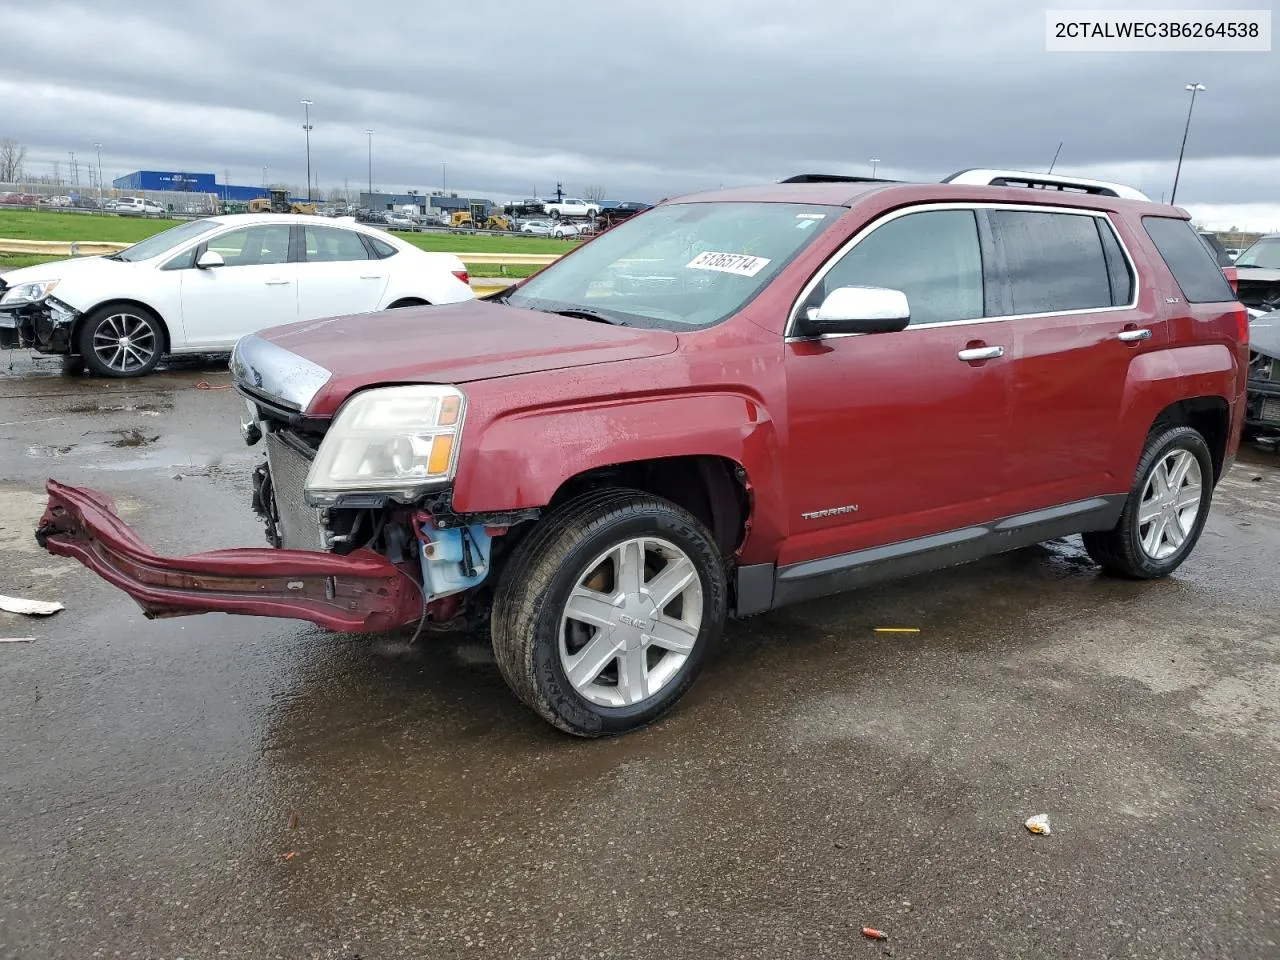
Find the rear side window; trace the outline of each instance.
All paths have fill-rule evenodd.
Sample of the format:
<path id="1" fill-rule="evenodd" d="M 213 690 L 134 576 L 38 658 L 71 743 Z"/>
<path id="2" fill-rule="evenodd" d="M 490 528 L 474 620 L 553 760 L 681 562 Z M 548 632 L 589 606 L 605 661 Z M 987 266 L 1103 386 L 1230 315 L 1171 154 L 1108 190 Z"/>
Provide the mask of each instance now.
<path id="1" fill-rule="evenodd" d="M 1143 218 L 1143 225 L 1175 279 L 1187 303 L 1226 302 L 1236 299 L 1222 271 L 1215 262 L 1206 246 L 1187 221 L 1173 218 L 1148 216 Z"/>
<path id="2" fill-rule="evenodd" d="M 1027 211 L 991 210 L 989 214 L 997 240 L 1003 247 L 1013 315 L 1034 314 L 1108 307 L 1113 306 L 1113 291 L 1102 241 L 1093 216 L 1086 215 Z"/>
<path id="3" fill-rule="evenodd" d="M 1134 281 L 1132 269 L 1117 240 L 1114 229 L 1104 218 L 1094 218 L 1102 244 L 1111 288 L 1113 305 L 1119 306 L 1128 305 L 1132 302 Z"/>

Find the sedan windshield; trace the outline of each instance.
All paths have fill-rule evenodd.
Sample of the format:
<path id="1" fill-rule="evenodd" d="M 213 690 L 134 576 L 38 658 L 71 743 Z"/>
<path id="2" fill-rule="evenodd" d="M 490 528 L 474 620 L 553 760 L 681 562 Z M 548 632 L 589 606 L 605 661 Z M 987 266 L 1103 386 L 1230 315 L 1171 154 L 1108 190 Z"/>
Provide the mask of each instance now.
<path id="1" fill-rule="evenodd" d="M 194 220 L 186 222 L 148 238 L 110 257 L 112 259 L 134 262 L 149 259 L 163 254 L 181 244 L 211 230 L 220 225 L 216 220 Z"/>
<path id="2" fill-rule="evenodd" d="M 1236 266 L 1243 267 L 1255 267 L 1269 269 L 1280 269 L 1280 237 L 1269 237 L 1258 240 L 1240 255 L 1235 262 Z"/>
<path id="3" fill-rule="evenodd" d="M 622 324 L 680 330 L 712 325 L 732 315 L 769 284 L 778 272 L 844 211 L 836 206 L 746 202 L 665 204 L 626 220 L 573 255 L 543 270 L 505 298 L 511 305 L 581 315 Z"/>

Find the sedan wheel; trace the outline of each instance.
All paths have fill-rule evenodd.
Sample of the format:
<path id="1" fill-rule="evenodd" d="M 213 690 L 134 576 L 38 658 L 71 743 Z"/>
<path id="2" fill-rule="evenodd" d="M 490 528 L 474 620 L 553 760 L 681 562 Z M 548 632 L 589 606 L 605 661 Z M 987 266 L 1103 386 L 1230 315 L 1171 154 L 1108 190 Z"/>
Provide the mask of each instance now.
<path id="1" fill-rule="evenodd" d="M 86 364 L 95 372 L 104 376 L 122 378 L 141 376 L 151 371 L 158 363 L 163 349 L 162 334 L 158 320 L 136 309 L 107 308 L 92 315 L 83 324 L 79 336 L 79 351 Z"/>

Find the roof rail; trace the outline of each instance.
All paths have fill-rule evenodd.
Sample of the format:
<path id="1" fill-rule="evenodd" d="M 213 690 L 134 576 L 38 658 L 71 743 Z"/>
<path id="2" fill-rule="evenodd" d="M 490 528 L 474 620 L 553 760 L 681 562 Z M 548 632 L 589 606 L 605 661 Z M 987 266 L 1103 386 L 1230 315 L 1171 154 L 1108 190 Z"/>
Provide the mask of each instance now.
<path id="1" fill-rule="evenodd" d="M 1149 197 L 1134 188 L 1115 183 L 1083 178 L 1033 173 L 1022 171 L 976 168 L 960 171 L 946 178 L 941 182 L 972 185 L 1007 186 L 1080 193 L 1134 200 L 1149 201 Z"/>
<path id="2" fill-rule="evenodd" d="M 881 178 L 824 174 L 801 174 L 784 179 L 777 182 L 787 184 L 816 183 L 838 183 L 842 182 L 859 183 L 889 183 L 900 182 Z"/>

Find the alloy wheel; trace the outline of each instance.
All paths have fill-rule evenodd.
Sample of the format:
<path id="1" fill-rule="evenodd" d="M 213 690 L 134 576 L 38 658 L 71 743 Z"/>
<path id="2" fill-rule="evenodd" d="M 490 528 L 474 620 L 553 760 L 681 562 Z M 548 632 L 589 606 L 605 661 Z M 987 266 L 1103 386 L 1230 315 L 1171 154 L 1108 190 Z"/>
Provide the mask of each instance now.
<path id="1" fill-rule="evenodd" d="M 136 315 L 127 313 L 115 313 L 102 318 L 94 331 L 92 345 L 94 353 L 104 366 L 120 373 L 132 373 L 145 367 L 153 361 L 158 347 L 154 330 L 146 320 Z"/>
<path id="2" fill-rule="evenodd" d="M 1170 451 L 1159 459 L 1150 473 L 1144 488 L 1138 514 L 1138 537 L 1144 553 L 1153 560 L 1164 560 L 1177 553 L 1193 530 L 1200 512 L 1203 479 L 1199 461 L 1189 450 L 1178 448 Z"/>
<path id="3" fill-rule="evenodd" d="M 559 633 L 560 662 L 575 691 L 594 704 L 611 707 L 632 706 L 657 694 L 672 681 L 692 653 L 702 627 L 703 589 L 696 565 L 682 550 L 664 539 L 639 537 L 624 541 L 594 559 L 579 576 L 565 606 Z"/>

